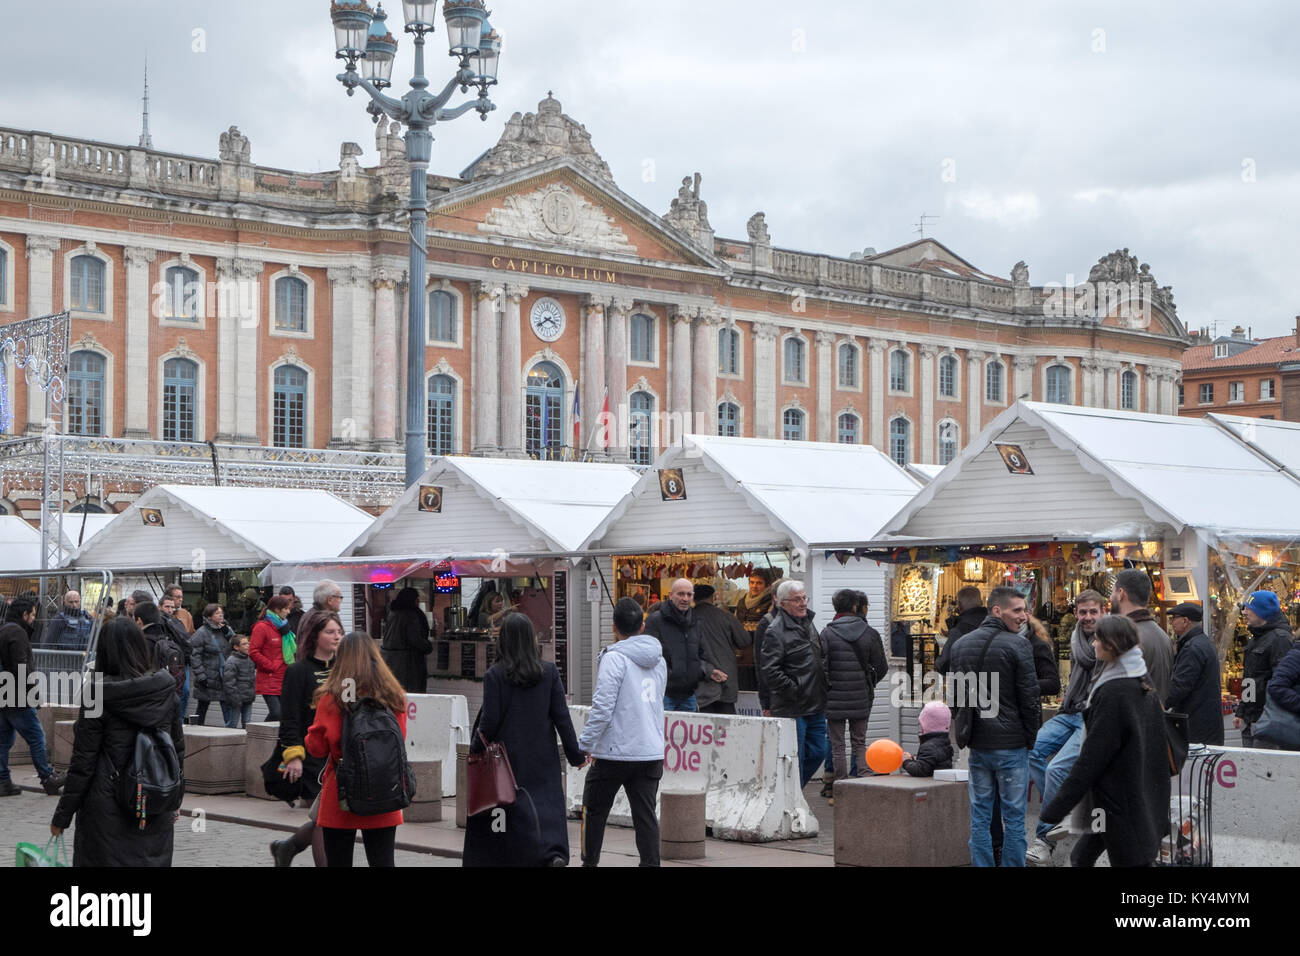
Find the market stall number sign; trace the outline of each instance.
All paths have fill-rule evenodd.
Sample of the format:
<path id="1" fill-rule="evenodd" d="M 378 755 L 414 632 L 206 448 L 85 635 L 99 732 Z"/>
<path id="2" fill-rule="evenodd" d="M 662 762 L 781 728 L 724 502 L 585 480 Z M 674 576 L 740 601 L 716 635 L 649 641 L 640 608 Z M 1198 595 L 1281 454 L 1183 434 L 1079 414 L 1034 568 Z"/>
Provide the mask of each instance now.
<path id="1" fill-rule="evenodd" d="M 1030 475 L 1034 474 L 1026 456 L 1019 445 L 997 443 L 996 446 L 1009 472 L 1013 474 Z"/>
<path id="2" fill-rule="evenodd" d="M 158 509 L 148 508 L 141 508 L 140 512 L 144 525 L 164 527 L 163 513 Z"/>
<path id="3" fill-rule="evenodd" d="M 442 506 L 442 488 L 438 486 L 425 486 L 420 486 L 418 510 L 424 512 L 440 513 Z"/>
<path id="4" fill-rule="evenodd" d="M 687 496 L 683 477 L 681 469 L 662 469 L 658 471 L 662 501 L 686 500 Z"/>

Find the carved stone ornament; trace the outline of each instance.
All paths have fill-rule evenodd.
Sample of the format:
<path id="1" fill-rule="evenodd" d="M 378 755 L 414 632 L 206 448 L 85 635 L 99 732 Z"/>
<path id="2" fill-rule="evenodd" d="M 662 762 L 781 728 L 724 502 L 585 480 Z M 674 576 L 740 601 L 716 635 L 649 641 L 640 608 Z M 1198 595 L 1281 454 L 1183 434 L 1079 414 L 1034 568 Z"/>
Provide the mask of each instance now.
<path id="1" fill-rule="evenodd" d="M 1148 264 L 1140 264 L 1136 256 L 1130 256 L 1128 248 L 1122 248 L 1100 258 L 1090 271 L 1088 281 L 1093 282 L 1108 281 L 1147 284 L 1156 284 Z"/>
<path id="2" fill-rule="evenodd" d="M 795 397 L 787 404 L 785 410 L 793 409 L 801 411 L 806 411 L 805 407 L 799 398 Z"/>
<path id="3" fill-rule="evenodd" d="M 219 157 L 222 162 L 227 162 L 247 164 L 251 162 L 251 144 L 248 138 L 239 132 L 238 127 L 232 126 L 219 136 Z"/>
<path id="4" fill-rule="evenodd" d="M 430 369 L 430 374 L 435 374 L 454 375 L 453 369 L 444 356 Z"/>
<path id="5" fill-rule="evenodd" d="M 617 253 L 635 253 L 635 248 L 627 236 L 603 210 L 565 184 L 553 183 L 528 194 L 506 196 L 503 205 L 490 211 L 478 228 L 483 233 Z"/>
<path id="6" fill-rule="evenodd" d="M 291 345 L 282 354 L 282 361 L 288 364 L 297 365 L 301 361 L 295 347 Z"/>
<path id="7" fill-rule="evenodd" d="M 770 235 L 765 220 L 765 213 L 760 211 L 754 214 L 747 222 L 747 230 L 750 241 L 755 244 L 766 245 L 771 243 Z"/>
<path id="8" fill-rule="evenodd" d="M 650 386 L 645 376 L 641 375 L 634 384 L 632 390 L 635 391 L 639 390 L 650 391 Z"/>
<path id="9" fill-rule="evenodd" d="M 176 345 L 170 354 L 175 357 L 180 357 L 190 359 L 197 359 L 197 355 L 189 346 L 186 337 L 182 336 L 177 339 Z"/>
<path id="10" fill-rule="evenodd" d="M 1020 287 L 1027 287 L 1029 284 L 1029 271 L 1026 264 L 1023 260 L 1018 262 L 1011 268 L 1011 277 L 1013 286 Z"/>
<path id="11" fill-rule="evenodd" d="M 633 308 L 635 301 L 632 296 L 617 294 L 612 297 L 610 307 L 613 312 L 629 313 Z"/>
<path id="12" fill-rule="evenodd" d="M 609 167 L 592 146 L 590 135 L 584 126 L 563 113 L 561 103 L 550 94 L 540 102 L 536 113 L 516 113 L 508 120 L 499 142 L 473 166 L 473 181 L 491 178 L 562 157 L 571 158 L 599 179 L 613 186 L 614 180 Z"/>
<path id="13" fill-rule="evenodd" d="M 86 331 L 74 344 L 74 348 L 105 349 L 92 332 Z"/>

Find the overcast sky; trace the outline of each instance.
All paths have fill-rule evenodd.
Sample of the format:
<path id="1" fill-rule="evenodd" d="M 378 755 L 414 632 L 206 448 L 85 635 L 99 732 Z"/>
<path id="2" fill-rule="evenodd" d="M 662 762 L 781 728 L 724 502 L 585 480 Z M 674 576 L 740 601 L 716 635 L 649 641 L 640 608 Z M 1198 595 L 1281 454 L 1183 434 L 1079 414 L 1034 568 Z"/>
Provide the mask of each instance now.
<path id="1" fill-rule="evenodd" d="M 925 231 L 983 270 L 1005 277 L 1018 259 L 1027 261 L 1033 284 L 1083 279 L 1099 256 L 1123 246 L 1148 264 L 1160 285 L 1173 285 L 1179 315 L 1188 327 L 1252 325 L 1256 337 L 1289 333 L 1300 302 L 1287 285 L 1300 253 L 1300 71 L 1295 67 L 1300 6 L 1289 2 L 1155 4 L 931 1 L 923 5 L 854 0 L 495 0 L 492 21 L 505 38 L 496 112 L 483 124 L 473 113 L 436 130 L 433 170 L 454 175 L 495 142 L 511 112 L 532 110 L 551 88 L 569 115 L 586 126 L 622 189 L 655 211 L 665 213 L 683 175 L 701 172 L 712 225 L 720 236 L 744 238 L 748 216 L 763 209 L 775 245 L 840 256 L 871 245 L 880 251 L 914 240 L 921 213 L 933 217 Z M 254 163 L 303 171 L 337 168 L 340 142 L 357 141 L 374 162 L 373 129 L 361 94 L 348 99 L 337 82 L 328 0 L 132 0 L 128 5 L 68 0 L 57 5 L 5 4 L 6 92 L 0 125 L 129 144 L 139 137 L 142 65 L 150 63 L 151 129 L 156 149 L 215 158 L 219 133 L 233 123 L 250 138 Z M 451 75 L 441 23 L 428 63 L 435 88 Z M 402 33 L 394 84 L 404 91 L 412 66 L 410 37 Z M 401 28 L 401 3 L 393 0 L 390 22 Z"/>

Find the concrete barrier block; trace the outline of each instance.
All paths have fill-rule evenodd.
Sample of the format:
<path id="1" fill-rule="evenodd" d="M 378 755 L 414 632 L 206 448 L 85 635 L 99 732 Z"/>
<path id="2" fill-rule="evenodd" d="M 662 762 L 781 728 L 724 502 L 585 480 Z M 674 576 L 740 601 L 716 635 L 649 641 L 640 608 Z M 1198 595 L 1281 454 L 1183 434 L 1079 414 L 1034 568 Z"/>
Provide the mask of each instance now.
<path id="1" fill-rule="evenodd" d="M 442 801 L 441 798 L 427 802 L 415 802 L 403 811 L 403 820 L 408 823 L 415 823 L 440 822 L 442 818 Z"/>
<path id="2" fill-rule="evenodd" d="M 245 767 L 246 731 L 233 729 L 192 725 L 184 725 L 186 791 L 190 793 L 206 794 L 239 793 L 245 790 Z"/>
<path id="3" fill-rule="evenodd" d="M 56 771 L 63 772 L 68 771 L 73 750 L 75 720 L 59 720 L 53 723 L 53 738 L 47 738 L 47 747 L 51 764 Z"/>
<path id="4" fill-rule="evenodd" d="M 706 794 L 702 791 L 694 792 L 665 790 L 660 792 L 660 837 L 664 843 L 690 844 L 704 841 L 706 833 Z"/>
<path id="5" fill-rule="evenodd" d="M 466 697 L 458 695 L 436 694 L 407 694 L 407 718 L 406 737 L 408 757 L 411 761 L 439 761 L 444 775 L 440 785 L 441 796 L 452 796 L 458 793 L 454 759 L 456 745 L 469 743 L 470 722 Z"/>
<path id="6" fill-rule="evenodd" d="M 442 800 L 442 785 L 443 777 L 442 762 L 438 760 L 411 760 L 410 764 L 415 783 L 416 791 L 414 802 L 423 803 L 438 801 Z"/>
<path id="7" fill-rule="evenodd" d="M 660 859 L 671 860 L 693 860 L 706 858 L 706 844 L 704 840 L 692 842 L 678 842 L 661 839 Z"/>
<path id="8" fill-rule="evenodd" d="M 932 779 L 893 775 L 839 780 L 834 784 L 834 857 L 836 865 L 855 866 L 969 866 L 969 799 L 967 783 L 936 781 Z"/>
<path id="9" fill-rule="evenodd" d="M 1213 866 L 1300 866 L 1300 752 L 1274 750 L 1214 747 L 1223 754 L 1211 769 L 1205 770 L 1200 781 L 1190 779 L 1194 766 L 1203 762 L 1189 759 L 1181 777 L 1183 797 L 1209 798 L 1212 815 Z M 1176 800 L 1179 793 L 1179 780 L 1173 780 L 1172 793 Z"/>
<path id="10" fill-rule="evenodd" d="M 467 821 L 466 797 L 467 793 L 467 759 L 469 751 L 469 743 L 456 745 L 456 824 L 458 828 L 466 829 Z"/>
<path id="11" fill-rule="evenodd" d="M 266 793 L 261 767 L 278 747 L 279 722 L 251 722 L 245 727 L 246 735 L 244 754 L 244 791 L 247 796 L 268 800 L 276 799 Z"/>
<path id="12" fill-rule="evenodd" d="M 47 750 L 52 749 L 51 742 L 54 736 L 55 724 L 59 721 L 75 721 L 79 714 L 79 707 L 64 705 L 54 705 L 44 704 L 37 708 L 37 716 L 44 732 L 47 743 Z"/>

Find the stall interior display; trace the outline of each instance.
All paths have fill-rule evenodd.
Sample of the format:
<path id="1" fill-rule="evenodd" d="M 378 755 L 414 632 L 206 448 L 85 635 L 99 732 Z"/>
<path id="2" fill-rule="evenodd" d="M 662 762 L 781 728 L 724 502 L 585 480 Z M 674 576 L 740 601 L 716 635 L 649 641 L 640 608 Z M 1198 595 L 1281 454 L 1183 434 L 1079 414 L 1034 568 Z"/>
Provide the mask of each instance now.
<path id="1" fill-rule="evenodd" d="M 1256 590 L 1271 590 L 1277 594 L 1280 606 L 1295 629 L 1300 608 L 1300 549 L 1295 542 L 1265 542 L 1232 539 L 1219 541 L 1209 552 L 1209 593 L 1206 611 L 1212 620 L 1216 646 L 1223 660 L 1224 702 L 1225 714 L 1241 699 L 1243 669 L 1243 651 L 1251 636 L 1240 607 L 1246 596 Z"/>
<path id="2" fill-rule="evenodd" d="M 789 559 L 785 552 L 675 552 L 617 556 L 613 558 L 614 582 L 610 582 L 615 600 L 632 596 L 648 613 L 661 601 L 667 599 L 674 579 L 686 578 L 697 584 L 709 584 L 716 589 L 716 604 L 730 610 L 748 590 L 748 579 L 755 570 L 766 571 L 773 583 L 789 574 Z"/>

